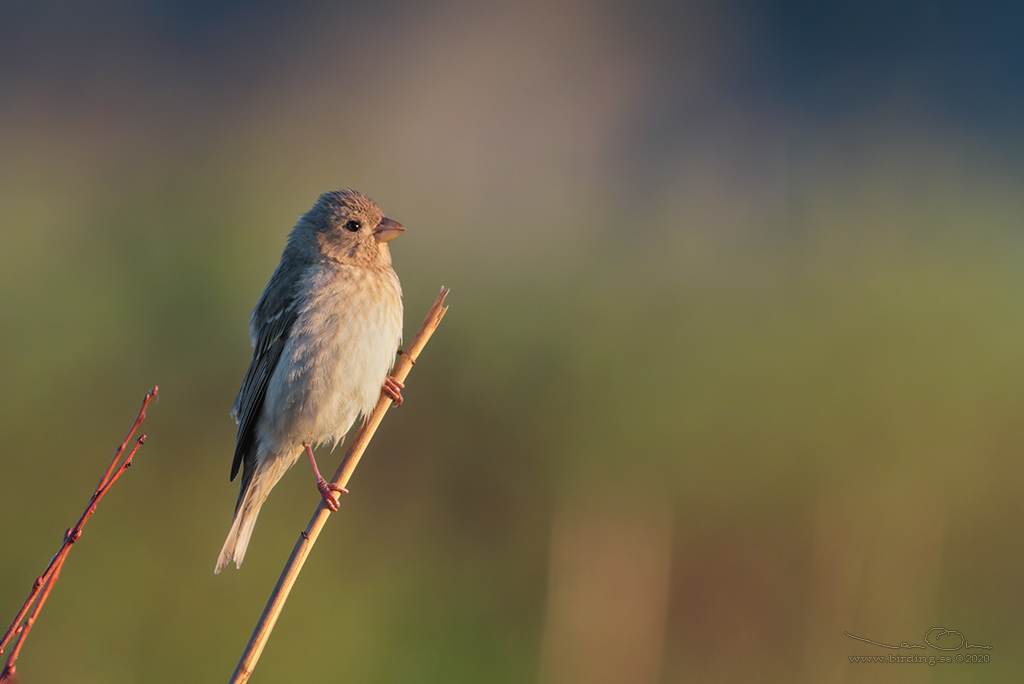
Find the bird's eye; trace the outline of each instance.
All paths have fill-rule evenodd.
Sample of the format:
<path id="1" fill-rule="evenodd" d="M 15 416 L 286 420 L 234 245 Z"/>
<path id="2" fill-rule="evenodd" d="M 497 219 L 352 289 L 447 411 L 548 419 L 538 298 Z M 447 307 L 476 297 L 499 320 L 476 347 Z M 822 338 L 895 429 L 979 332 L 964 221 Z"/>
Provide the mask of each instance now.
<path id="1" fill-rule="evenodd" d="M 345 230 L 352 232 L 357 232 L 361 227 L 361 223 L 356 220 L 348 220 L 343 226 Z"/>

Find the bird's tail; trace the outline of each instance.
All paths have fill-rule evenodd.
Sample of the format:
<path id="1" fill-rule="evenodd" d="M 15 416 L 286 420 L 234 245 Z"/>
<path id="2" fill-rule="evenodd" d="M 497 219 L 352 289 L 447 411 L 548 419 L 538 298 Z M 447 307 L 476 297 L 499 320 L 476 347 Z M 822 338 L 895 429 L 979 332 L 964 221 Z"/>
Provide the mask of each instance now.
<path id="1" fill-rule="evenodd" d="M 292 456 L 285 454 L 272 454 L 258 461 L 250 477 L 248 473 L 243 474 L 242 489 L 229 533 L 218 558 L 214 571 L 216 575 L 233 560 L 237 568 L 241 566 L 261 507 L 272 489 L 288 469 L 297 460 L 299 453 Z"/>

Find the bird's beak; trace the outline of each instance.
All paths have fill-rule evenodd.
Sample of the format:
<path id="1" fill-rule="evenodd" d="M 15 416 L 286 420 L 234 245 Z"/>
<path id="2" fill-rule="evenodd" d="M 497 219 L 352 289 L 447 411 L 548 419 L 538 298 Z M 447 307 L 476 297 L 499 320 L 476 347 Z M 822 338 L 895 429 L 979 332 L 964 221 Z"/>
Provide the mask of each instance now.
<path id="1" fill-rule="evenodd" d="M 373 231 L 373 235 L 378 242 L 387 243 L 400 235 L 406 229 L 403 225 L 389 218 L 383 218 L 377 227 Z"/>

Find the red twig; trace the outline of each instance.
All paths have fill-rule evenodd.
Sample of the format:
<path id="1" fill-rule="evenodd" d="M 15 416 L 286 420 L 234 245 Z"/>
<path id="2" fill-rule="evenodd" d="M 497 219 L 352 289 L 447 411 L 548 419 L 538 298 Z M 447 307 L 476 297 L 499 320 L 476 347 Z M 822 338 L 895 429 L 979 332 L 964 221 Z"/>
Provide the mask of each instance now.
<path id="1" fill-rule="evenodd" d="M 8 659 L 8 663 L 0 676 L 0 682 L 10 682 L 16 684 L 17 678 L 15 664 L 21 649 L 43 605 L 47 599 L 50 591 L 58 579 L 61 567 L 59 564 L 53 571 L 46 583 L 31 613 L 20 626 L 16 629 L 16 633 L 19 637 Z M 66 532 L 70 533 L 70 529 Z"/>
<path id="2" fill-rule="evenodd" d="M 110 488 L 131 465 L 133 458 L 148 436 L 144 433 L 137 439 L 132 449 L 118 467 L 120 460 L 137 430 L 145 419 L 147 406 L 157 395 L 158 387 L 154 386 L 144 397 L 140 410 L 133 424 L 92 495 L 88 505 L 75 526 L 67 530 L 61 547 L 51 560 L 43 574 L 36 579 L 27 599 L 0 641 L 0 656 L 9 642 L 17 635 L 18 640 L 11 652 L 0 676 L 0 684 L 6 684 L 14 681 L 15 663 L 26 638 L 59 575 L 61 569 L 71 547 L 80 537 L 85 523 L 95 511 L 98 503 Z"/>

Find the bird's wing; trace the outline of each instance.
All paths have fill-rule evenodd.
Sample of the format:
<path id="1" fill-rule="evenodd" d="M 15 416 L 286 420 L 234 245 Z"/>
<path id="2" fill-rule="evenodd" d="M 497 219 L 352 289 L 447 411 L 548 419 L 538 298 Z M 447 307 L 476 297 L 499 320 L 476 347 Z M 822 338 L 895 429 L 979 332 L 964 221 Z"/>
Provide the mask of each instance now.
<path id="1" fill-rule="evenodd" d="M 275 369 L 298 314 L 293 285 L 294 279 L 288 277 L 279 269 L 274 274 L 254 312 L 250 323 L 251 335 L 254 348 L 252 360 L 232 410 L 239 424 L 231 473 L 231 480 L 235 478 L 241 465 L 245 462 L 245 473 L 249 472 L 255 463 L 255 451 L 254 446 L 256 424 L 264 401 L 269 380 Z"/>

